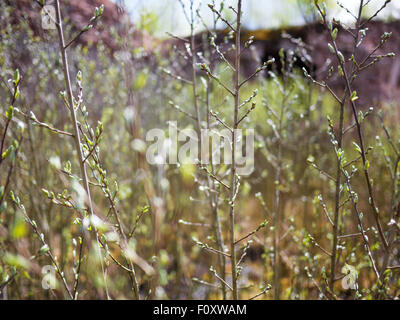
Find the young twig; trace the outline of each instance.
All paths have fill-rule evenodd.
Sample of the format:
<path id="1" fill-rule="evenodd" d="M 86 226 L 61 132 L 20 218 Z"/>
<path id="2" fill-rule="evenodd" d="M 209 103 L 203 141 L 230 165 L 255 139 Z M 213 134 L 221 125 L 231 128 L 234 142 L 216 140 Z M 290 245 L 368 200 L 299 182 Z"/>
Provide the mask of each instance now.
<path id="1" fill-rule="evenodd" d="M 56 0 L 55 3 L 57 25 L 56 23 L 59 39 L 59 46 L 61 53 L 64 77 L 69 106 L 72 125 L 73 126 L 75 147 L 76 150 L 82 178 L 83 182 L 83 187 L 86 193 L 87 201 L 86 200 L 88 212 L 92 218 L 94 215 L 90 187 L 83 155 L 81 147 L 81 141 L 77 118 L 75 109 L 69 70 L 68 58 L 64 38 L 63 27 L 61 13 L 60 1 Z M 102 271 L 105 284 L 106 282 L 106 277 L 104 267 L 97 230 L 95 230 L 95 234 L 97 243 L 97 249 L 101 263 Z M 106 287 L 106 292 L 108 298 L 109 296 L 107 286 Z"/>

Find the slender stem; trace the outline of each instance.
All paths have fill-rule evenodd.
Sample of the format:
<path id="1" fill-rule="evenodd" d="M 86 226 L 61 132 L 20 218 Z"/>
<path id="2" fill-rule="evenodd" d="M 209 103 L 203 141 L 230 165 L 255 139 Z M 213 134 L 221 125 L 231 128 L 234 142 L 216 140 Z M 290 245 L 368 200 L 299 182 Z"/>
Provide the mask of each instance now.
<path id="1" fill-rule="evenodd" d="M 337 252 L 339 221 L 339 216 L 341 205 L 341 174 L 342 166 L 341 159 L 337 157 L 337 172 L 336 179 L 335 202 L 335 209 L 333 230 L 332 253 L 331 260 L 330 289 L 332 293 L 333 291 L 336 268 L 338 261 L 337 257 Z M 348 88 L 346 86 L 344 89 L 344 95 L 340 107 L 339 132 L 337 139 L 338 145 L 337 147 L 340 149 L 342 148 L 344 132 L 344 111 L 346 100 L 346 96 Z M 352 55 L 355 55 L 357 49 L 357 45 L 359 41 L 359 31 L 363 5 L 363 1 L 361 1 L 360 4 L 358 15 L 356 18 L 356 29 L 354 39 L 354 43 L 352 53 Z M 355 68 L 353 64 L 351 73 L 353 73 Z M 336 41 L 332 38 L 333 42 Z"/>
<path id="2" fill-rule="evenodd" d="M 218 248 L 220 251 L 225 252 L 225 246 L 222 231 L 220 218 L 218 212 L 219 192 L 210 193 L 210 204 L 214 220 L 213 222 L 214 232 L 216 236 Z M 207 121 L 207 129 L 210 130 L 211 126 L 211 118 L 210 97 L 212 90 L 212 83 L 208 77 L 207 80 L 206 103 L 207 111 L 206 109 Z M 226 282 L 226 259 L 225 255 L 218 255 L 218 261 L 220 269 L 221 278 Z M 215 34 L 217 31 L 217 20 L 214 10 L 213 12 L 213 33 Z M 212 190 L 216 190 L 216 185 L 215 180 L 208 176 L 208 182 L 210 187 L 211 185 Z M 221 286 L 222 296 L 223 300 L 226 300 L 227 296 L 227 287 L 224 285 Z M 211 168 L 211 174 L 216 177 L 215 167 L 211 160 L 210 166 Z M 209 60 L 212 61 L 212 53 L 210 48 L 209 56 L 210 54 Z M 213 71 L 213 64 L 211 61 L 210 66 L 210 70 Z M 211 1 L 215 6 L 215 0 Z M 220 51 L 216 48 L 217 53 Z"/>
<path id="3" fill-rule="evenodd" d="M 286 93 L 285 91 L 282 101 L 279 119 L 278 130 L 278 143 L 277 160 L 277 164 L 275 174 L 275 185 L 274 204 L 273 221 L 274 225 L 273 236 L 273 257 L 274 279 L 274 299 L 277 300 L 280 298 L 280 291 L 279 276 L 280 270 L 279 255 L 279 219 L 280 197 L 280 183 L 281 177 L 282 155 L 282 143 L 281 139 L 282 135 L 284 110 L 286 102 Z M 286 79 L 284 79 L 285 85 L 286 88 Z"/>
<path id="4" fill-rule="evenodd" d="M 371 263 L 372 268 L 378 280 L 380 276 L 376 266 L 376 263 L 373 257 L 369 242 L 369 240 L 367 236 L 363 226 L 360 212 L 358 209 L 357 202 L 355 199 L 353 191 L 351 186 L 349 177 L 346 177 L 346 184 L 349 190 L 351 201 L 352 201 L 358 223 L 359 229 L 362 236 L 363 242 L 364 240 L 365 250 L 367 251 L 368 257 Z"/>
<path id="5" fill-rule="evenodd" d="M 54 265 L 55 268 L 57 273 L 62 281 L 62 283 L 67 292 L 70 299 L 73 301 L 74 297 L 69 287 L 63 271 L 61 270 L 56 258 L 53 254 L 51 249 L 50 247 L 46 242 L 44 238 L 43 233 L 38 230 L 36 223 L 31 220 L 26 211 L 24 207 L 20 204 L 18 199 L 16 203 L 18 207 L 22 212 L 25 217 L 26 220 L 29 224 L 34 232 L 38 237 L 40 241 L 43 246 L 47 246 L 49 248 L 46 254 L 50 259 Z"/>
<path id="6" fill-rule="evenodd" d="M 194 23 L 193 0 L 191 0 L 191 10 L 190 31 L 191 29 L 190 43 L 192 63 L 192 79 L 193 97 L 193 101 L 196 114 L 197 118 L 197 126 L 198 136 L 200 137 L 199 140 L 200 146 L 201 144 L 201 118 L 199 106 L 198 101 L 197 77 L 196 57 L 195 38 L 194 30 L 195 32 Z"/>
<path id="7" fill-rule="evenodd" d="M 341 205 L 341 183 L 342 173 L 341 175 L 342 166 L 341 159 L 337 156 L 337 170 L 336 175 L 335 198 L 335 208 L 333 226 L 333 232 L 332 249 L 331 262 L 330 285 L 330 289 L 333 293 L 334 282 L 336 270 L 336 264 L 337 248 L 339 228 L 339 216 Z M 339 127 L 339 133 L 337 138 L 338 146 L 341 150 L 343 142 L 344 114 L 346 97 L 345 95 L 340 106 Z"/>
<path id="8" fill-rule="evenodd" d="M 63 70 L 70 112 L 74 135 L 75 146 L 78 158 L 83 183 L 83 187 L 86 193 L 87 200 L 86 203 L 89 214 L 93 216 L 94 214 L 89 183 L 86 167 L 83 154 L 81 147 L 80 134 L 74 104 L 71 81 L 69 71 L 68 58 L 65 46 L 61 13 L 60 5 L 60 1 L 56 0 L 55 3 L 56 11 L 57 27 L 59 38 L 59 45 L 61 53 L 62 58 Z M 100 249 L 100 245 L 97 230 L 95 230 L 96 239 L 97 243 L 97 248 L 104 278 L 106 284 L 106 278 L 104 270 L 103 260 Z M 107 285 L 106 290 L 107 297 L 109 297 L 108 292 Z"/>
<path id="9" fill-rule="evenodd" d="M 75 275 L 75 279 L 73 292 L 73 296 L 74 300 L 77 300 L 78 296 L 78 290 L 80 275 L 82 261 L 83 243 L 83 239 L 80 239 L 79 247 L 79 251 L 78 266 Z"/>
<path id="10" fill-rule="evenodd" d="M 8 129 L 11 122 L 11 118 L 8 118 L 6 123 L 5 127 L 1 141 L 0 148 L 0 166 L 3 160 L 2 156 L 3 152 L 4 145 L 7 134 Z M 16 100 L 16 96 L 19 84 L 17 83 L 15 84 L 14 85 L 14 92 L 13 92 L 10 105 L 13 107 Z"/>
<path id="11" fill-rule="evenodd" d="M 218 212 L 218 193 L 210 193 L 210 204 L 214 220 L 213 224 L 219 250 L 224 252 L 225 248 L 223 237 L 222 235 L 221 224 Z M 226 280 L 226 269 L 225 271 L 226 263 L 226 257 L 223 255 L 219 255 L 218 257 L 220 268 L 220 272 L 222 279 Z M 209 101 L 210 95 L 210 87 L 211 83 L 209 79 L 207 81 L 207 129 L 210 130 L 210 105 Z M 216 186 L 214 179 L 208 176 L 208 182 L 211 187 L 214 191 Z M 226 290 L 226 286 L 222 284 L 221 288 L 223 300 L 226 300 L 227 293 Z M 211 174 L 215 177 L 215 170 L 214 165 L 211 160 Z"/>
<path id="12" fill-rule="evenodd" d="M 240 102 L 240 57 L 241 46 L 240 42 L 241 24 L 241 16 L 242 0 L 238 0 L 237 19 L 237 26 L 235 32 L 235 67 L 234 82 L 235 86 L 234 99 L 234 122 L 232 134 L 232 156 L 231 179 L 231 190 L 230 213 L 230 223 L 231 257 L 232 282 L 233 296 L 234 301 L 238 299 L 237 274 L 236 265 L 235 234 L 234 228 L 235 224 L 235 210 L 234 210 L 236 194 L 237 193 L 236 186 L 237 186 L 236 181 L 236 130 L 238 127 L 238 117 Z"/>
<path id="13" fill-rule="evenodd" d="M 369 202 L 372 209 L 379 235 L 385 250 L 388 250 L 388 243 L 385 237 L 383 229 L 381 224 L 380 219 L 379 213 L 377 208 L 370 177 L 368 169 L 366 165 L 367 163 L 366 152 L 364 140 L 361 125 L 358 118 L 357 108 L 355 100 L 352 97 L 353 92 L 351 84 L 353 80 L 350 80 L 349 74 L 346 68 L 345 62 L 340 56 L 338 48 L 331 32 L 330 33 L 332 42 L 336 57 L 343 72 L 343 76 L 348 96 L 350 100 L 351 107 L 353 115 L 357 130 L 357 133 L 360 145 L 361 155 L 362 160 L 364 169 L 363 170 L 367 186 L 370 201 Z M 323 19 L 324 25 L 329 29 L 328 23 L 325 15 L 317 3 L 317 7 Z M 360 10 L 359 15 L 359 19 L 357 23 L 359 29 L 360 18 L 361 19 L 363 4 L 363 0 L 361 0 Z"/>

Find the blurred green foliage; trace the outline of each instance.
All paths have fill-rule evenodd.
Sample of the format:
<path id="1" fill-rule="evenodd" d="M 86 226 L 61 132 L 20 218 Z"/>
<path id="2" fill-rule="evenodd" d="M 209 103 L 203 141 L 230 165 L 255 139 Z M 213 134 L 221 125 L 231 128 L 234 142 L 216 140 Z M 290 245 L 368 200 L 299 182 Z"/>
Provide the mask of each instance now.
<path id="1" fill-rule="evenodd" d="M 192 112 L 193 93 L 191 88 L 161 72 L 161 68 L 184 69 L 186 65 L 176 50 L 148 52 L 126 40 L 134 35 L 119 36 L 116 27 L 113 34 L 121 47 L 113 51 L 100 41 L 93 47 L 80 44 L 72 46 L 69 52 L 72 76 L 81 69 L 84 107 L 79 115 L 82 127 L 86 129 L 104 127 L 98 150 L 102 168 L 90 159 L 89 170 L 95 208 L 104 225 L 99 229 L 105 241 L 102 254 L 107 270 L 107 287 L 110 297 L 117 299 L 132 299 L 129 275 L 121 270 L 112 258 L 123 262 L 125 252 L 121 251 L 113 227 L 116 223 L 110 216 L 110 196 L 114 199 L 124 226 L 131 239 L 129 244 L 142 259 L 157 270 L 159 281 L 155 292 L 149 293 L 153 278 L 141 268 L 137 269 L 142 298 L 152 294 L 158 298 L 184 299 L 197 298 L 221 298 L 220 291 L 214 288 L 219 285 L 209 267 L 217 264 L 217 257 L 196 245 L 192 239 L 197 238 L 215 248 L 217 239 L 208 226 L 212 220 L 205 190 L 200 187 L 197 179 L 202 179 L 195 166 L 167 166 L 149 167 L 143 164 L 146 131 L 153 128 L 168 130 L 168 121 L 178 120 L 179 128 L 194 128 L 194 122 L 170 106 L 169 101 Z M 63 90 L 63 77 L 55 33 L 46 34 L 45 39 L 34 35 L 24 19 L 15 24 L 7 23 L 13 9 L 2 2 L 0 6 L 0 112 L 0 135 L 2 137 L 10 110 L 8 79 L 15 79 L 14 70 L 19 69 L 21 74 L 20 94 L 15 104 L 19 111 L 14 114 L 5 138 L 6 154 L 0 168 L 0 286 L 4 298 L 42 299 L 67 297 L 61 285 L 51 292 L 43 289 L 41 267 L 52 264 L 47 254 L 50 247 L 67 279 L 73 283 L 79 252 L 79 239 L 85 228 L 81 215 L 85 200 L 79 188 L 79 167 L 69 137 L 58 135 L 39 126 L 27 116 L 32 114 L 40 121 L 66 132 L 72 132 L 68 113 L 59 92 Z M 336 124 L 338 106 L 330 95 L 316 87 L 297 69 L 275 70 L 258 77 L 242 90 L 242 102 L 257 89 L 256 108 L 243 123 L 244 128 L 256 128 L 256 168 L 252 175 L 243 178 L 237 204 L 238 218 L 235 228 L 238 235 L 245 236 L 266 219 L 270 222 L 263 231 L 255 235 L 242 265 L 241 298 L 252 297 L 272 281 L 272 232 L 271 214 L 275 187 L 281 191 L 280 220 L 281 275 L 282 299 L 307 299 L 324 298 L 315 282 L 324 285 L 330 259 L 319 247 L 329 248 L 333 233 L 322 208 L 325 204 L 329 215 L 333 211 L 335 183 L 322 171 L 333 174 L 336 162 L 336 155 L 330 141 L 328 115 Z M 392 210 L 391 193 L 399 190 L 392 186 L 392 176 L 400 173 L 388 170 L 395 156 L 376 115 L 377 109 L 365 123 L 364 130 L 369 146 L 374 147 L 369 155 L 378 203 L 385 225 L 391 222 L 387 213 Z M 343 265 L 358 272 L 359 289 L 355 298 L 372 299 L 375 284 L 366 253 L 359 238 L 351 237 L 340 242 Z M 79 286 L 79 299 L 105 298 L 104 283 L 95 249 L 84 246 Z M 165 210 L 161 227 L 158 254 L 154 257 L 154 213 L 151 209 L 145 172 L 151 172 L 150 184 Z M 208 97 L 211 106 L 229 121 L 233 102 L 218 85 L 212 85 Z M 275 115 L 284 112 L 281 136 L 282 141 L 281 178 L 275 181 L 277 147 Z M 351 205 L 345 201 L 343 205 L 341 232 L 346 235 L 358 232 Z M 396 114 L 398 106 L 381 103 L 386 125 L 398 140 L 399 135 Z M 38 235 L 31 231 L 21 208 L 9 195 L 11 190 L 19 197 L 28 215 L 37 225 L 49 247 L 42 246 Z M 361 209 L 368 211 L 368 194 L 362 183 L 363 176 L 356 174 L 354 185 L 357 190 Z M 377 233 L 369 217 L 365 217 L 372 250 L 379 260 L 381 253 Z M 159 28 L 154 12 L 142 17 L 140 28 L 150 34 Z M 387 285 L 387 293 L 391 298 L 399 294 L 398 270 L 390 270 L 394 274 Z M 224 236 L 228 237 L 227 202 L 218 207 Z M 199 96 L 203 115 L 207 91 L 205 74 L 200 74 Z M 214 67 L 224 82 L 230 80 L 227 64 L 220 63 Z M 344 148 L 349 162 L 358 155 L 349 139 Z M 352 293 L 343 289 L 339 280 L 335 287 L 340 298 L 348 298 Z M 351 124 L 351 114 L 345 113 L 346 123 Z M 362 171 L 360 161 L 353 164 Z M 75 95 L 80 90 L 74 83 Z M 68 206 L 70 200 L 77 208 Z M 265 297 L 273 297 L 268 290 Z M 306 5 L 306 14 L 312 14 Z M 121 28 L 129 28 L 121 22 Z"/>

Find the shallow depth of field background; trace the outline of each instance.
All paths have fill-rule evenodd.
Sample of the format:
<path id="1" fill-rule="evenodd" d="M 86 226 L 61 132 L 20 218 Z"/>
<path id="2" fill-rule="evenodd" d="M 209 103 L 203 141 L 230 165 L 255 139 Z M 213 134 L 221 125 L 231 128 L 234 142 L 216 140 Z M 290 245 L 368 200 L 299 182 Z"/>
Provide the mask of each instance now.
<path id="1" fill-rule="evenodd" d="M 57 273 L 55 290 L 42 289 L 43 266 L 52 265 L 47 253 L 51 249 L 72 288 L 78 260 L 82 256 L 78 299 L 107 299 L 106 290 L 111 299 L 132 299 L 131 278 L 113 259 L 125 261 L 127 253 L 120 249 L 108 194 L 112 197 L 129 240 L 130 257 L 134 253 L 141 298 L 180 299 L 222 299 L 218 254 L 204 247 L 204 243 L 217 249 L 209 192 L 204 186 L 208 176 L 195 165 L 149 165 L 143 156 L 149 143 L 143 140 L 148 130 L 158 127 L 168 133 L 168 121 L 177 121 L 179 129 L 195 128 L 195 123 L 175 106 L 193 114 L 193 92 L 190 86 L 170 74 L 191 77 L 190 63 L 184 58 L 185 46 L 170 34 L 184 38 L 191 34 L 180 1 L 126 1 L 126 13 L 116 8 L 122 1 L 62 1 L 66 39 L 70 39 L 89 21 L 95 7 L 105 3 L 105 12 L 93 28 L 67 49 L 74 94 L 78 95 L 76 76 L 81 70 L 84 112 L 78 114 L 82 125 L 87 121 L 95 130 L 100 120 L 103 130 L 98 152 L 102 168 L 88 168 L 95 213 L 102 219 L 97 227 L 107 246 L 102 248 L 102 265 L 95 247 L 85 244 L 80 253 L 79 240 L 85 226 L 78 208 L 84 205 L 79 177 L 80 172 L 72 139 L 47 130 L 27 117 L 32 114 L 41 122 L 64 131 L 72 132 L 68 111 L 59 92 L 65 90 L 56 30 L 42 30 L 38 4 L 25 1 L 4 1 L 0 2 L 0 138 L 4 135 L 10 98 L 10 88 L 16 68 L 21 75 L 20 94 L 14 106 L 22 113 L 15 112 L 4 139 L 4 152 L 11 144 L 15 146 L 0 165 L 0 279 L 1 299 L 62 299 L 67 297 Z M 281 40 L 283 31 L 318 35 L 318 42 L 308 36 L 306 46 L 312 60 L 308 72 L 319 71 L 336 58 L 328 51 L 329 31 L 317 32 L 320 17 L 307 1 L 263 1 L 244 1 L 244 33 L 246 37 L 256 34 L 255 51 L 250 49 L 243 62 L 242 79 L 252 73 L 266 58 L 257 43 L 267 43 L 277 63 L 244 86 L 241 92 L 241 102 L 246 101 L 257 89 L 256 107 L 241 125 L 256 130 L 255 170 L 249 177 L 242 177 L 236 204 L 235 236 L 238 240 L 255 230 L 266 220 L 267 224 L 237 246 L 238 260 L 242 257 L 239 283 L 241 299 L 248 299 L 262 293 L 257 299 L 274 299 L 273 231 L 274 202 L 279 189 L 279 299 L 376 299 L 377 283 L 361 237 L 351 236 L 360 232 L 350 197 L 343 191 L 339 230 L 340 255 L 333 295 L 328 286 L 331 258 L 326 253 L 332 250 L 332 226 L 325 215 L 333 216 L 335 201 L 335 182 L 331 179 L 336 173 L 337 155 L 328 132 L 331 118 L 333 129 L 337 129 L 339 106 L 328 92 L 305 77 L 300 63 L 281 69 L 280 59 L 301 59 L 303 51 Z M 399 78 L 392 78 L 399 65 L 397 57 L 381 60 L 382 66 L 360 74 L 356 81 L 359 109 L 364 113 L 373 107 L 362 123 L 369 161 L 375 197 L 385 232 L 395 228 L 385 298 L 396 298 L 400 293 L 398 232 L 400 228 L 395 206 L 399 204 L 400 171 L 399 167 Z M 373 255 L 379 266 L 383 263 L 384 253 L 374 221 L 360 161 L 353 161 L 357 171 L 352 179 Z M 198 69 L 198 102 L 205 120 L 207 103 L 225 120 L 231 122 L 233 101 L 216 82 L 211 85 L 206 74 Z M 385 46 L 383 51 L 400 53 L 400 34 L 395 29 L 400 10 L 398 1 L 393 1 L 378 16 L 379 26 L 371 25 L 362 50 L 373 50 L 379 42 L 381 30 L 395 33 Z M 195 9 L 201 3 L 196 24 L 198 59 L 207 58 L 212 47 L 204 23 L 211 29 L 213 17 L 205 1 L 195 1 Z M 229 214 L 228 193 L 222 188 L 218 210 L 223 237 L 228 248 L 229 232 Z M 355 130 L 349 129 L 343 145 L 347 162 L 359 159 L 353 142 L 358 142 Z M 30 218 L 35 221 L 50 248 L 44 248 L 11 195 L 19 198 Z M 354 19 L 333 1 L 327 1 L 328 15 L 350 25 Z M 227 83 L 231 83 L 232 75 L 226 62 L 216 59 L 212 69 Z M 221 21 L 217 24 L 218 39 L 225 49 L 232 43 Z M 357 290 L 345 288 L 341 279 L 350 272 L 356 273 Z M 277 140 L 275 116 L 283 112 L 279 149 Z M 354 125 L 349 103 L 345 105 L 345 128 Z M 365 17 L 374 12 L 384 1 L 375 0 L 365 11 Z M 339 75 L 332 85 L 341 97 L 344 91 Z M 346 33 L 340 30 L 338 42 L 347 49 Z M 237 2 L 227 1 L 224 11 L 231 20 L 235 20 L 228 6 Z M 358 1 L 343 1 L 356 13 Z M 226 263 L 226 282 L 231 282 L 229 258 Z M 153 204 L 159 206 L 156 230 Z M 68 209 L 64 201 L 69 195 L 74 206 Z M 218 172 L 229 173 L 229 166 L 221 165 Z M 279 54 L 280 43 L 285 45 L 286 55 Z M 276 170 L 279 165 L 280 175 L 276 182 Z M 312 45 L 320 45 L 324 50 L 316 50 Z M 188 14 L 189 1 L 183 0 Z M 223 181 L 229 183 L 229 176 L 222 176 Z M 156 276 L 148 271 L 147 267 L 155 270 Z M 100 173 L 104 169 L 106 180 Z"/>

